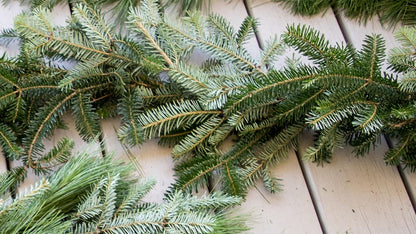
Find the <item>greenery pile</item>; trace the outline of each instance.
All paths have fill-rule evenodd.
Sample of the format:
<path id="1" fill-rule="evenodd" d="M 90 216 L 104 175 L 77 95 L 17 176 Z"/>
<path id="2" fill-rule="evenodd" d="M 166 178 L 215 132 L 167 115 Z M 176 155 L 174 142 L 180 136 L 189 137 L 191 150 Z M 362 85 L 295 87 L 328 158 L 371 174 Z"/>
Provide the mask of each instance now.
<path id="1" fill-rule="evenodd" d="M 406 25 L 412 25 L 416 24 L 416 1 L 412 0 L 368 0 L 364 1 L 360 0 L 304 0 L 300 1 L 296 0 L 272 0 L 290 9 L 294 14 L 307 15 L 315 15 L 324 11 L 331 7 L 338 9 L 343 11 L 347 17 L 356 19 L 362 22 L 365 22 L 374 16 L 378 16 L 382 24 L 394 25 L 400 22 Z"/>
<path id="2" fill-rule="evenodd" d="M 100 132 L 99 119 L 121 115 L 122 125 L 118 132 L 121 142 L 128 146 L 136 146 L 153 137 L 159 137 L 161 143 L 173 146 L 172 154 L 176 162 L 177 178 L 171 189 L 171 194 L 178 190 L 193 191 L 215 179 L 219 182 L 215 188 L 229 194 L 242 196 L 260 179 L 270 192 L 279 191 L 279 181 L 271 175 L 271 169 L 288 155 L 289 150 L 297 148 L 299 138 L 306 127 L 316 131 L 315 145 L 307 150 L 305 158 L 318 163 L 329 162 L 334 149 L 346 143 L 353 145 L 356 155 L 363 155 L 376 145 L 383 134 L 397 135 L 401 143 L 386 154 L 386 162 L 395 165 L 402 162 L 412 170 L 416 170 L 414 118 L 415 108 L 414 91 L 416 28 L 404 28 L 399 36 L 403 44 L 391 58 L 394 74 L 382 73 L 381 68 L 385 55 L 383 39 L 379 35 L 367 36 L 360 51 L 348 45 L 330 45 L 323 35 L 307 26 L 289 25 L 283 39 L 285 44 L 294 48 L 310 60 L 309 64 L 289 65 L 279 70 L 273 68 L 283 47 L 274 37 L 266 44 L 258 61 L 252 58 L 244 46 L 253 33 L 256 22 L 248 16 L 236 31 L 225 19 L 217 15 L 204 16 L 191 12 L 179 22 L 164 15 L 156 1 L 142 1 L 140 8 L 131 8 L 124 33 L 117 33 L 113 24 L 106 22 L 100 12 L 100 7 L 83 2 L 73 6 L 73 16 L 66 27 L 52 26 L 48 11 L 44 8 L 37 8 L 16 18 L 15 28 L 3 33 L 3 40 L 19 39 L 22 52 L 15 58 L 2 58 L 0 65 L 0 143 L 7 158 L 23 161 L 23 166 L 12 169 L 16 183 L 22 181 L 29 167 L 38 173 L 44 173 L 69 159 L 70 142 L 64 139 L 50 152 L 45 154 L 43 140 L 51 136 L 55 128 L 64 126 L 62 119 L 64 112 L 71 112 L 80 135 L 87 141 L 93 140 Z M 201 65 L 192 65 L 191 57 L 194 51 L 205 54 L 207 58 Z M 228 150 L 221 150 L 225 140 L 235 135 L 236 143 Z M 64 61 L 76 62 L 75 67 L 69 70 L 59 65 Z M 398 83 L 396 77 L 403 73 L 403 82 Z"/>
<path id="3" fill-rule="evenodd" d="M 130 179 L 131 168 L 123 164 L 112 162 L 111 157 L 93 157 L 83 153 L 73 158 L 47 178 L 40 180 L 29 192 L 20 194 L 16 199 L 8 198 L 0 203 L 0 233 L 166 233 L 237 233 L 246 230 L 242 217 L 227 217 L 225 209 L 239 204 L 241 198 L 226 196 L 219 194 L 212 194 L 207 197 L 195 198 L 178 191 L 167 196 L 164 202 L 159 204 L 140 201 L 154 185 L 153 181 L 143 181 L 139 184 L 135 181 Z M 0 194 L 4 196 L 8 191 L 11 177 L 3 174 L 0 178 Z"/>

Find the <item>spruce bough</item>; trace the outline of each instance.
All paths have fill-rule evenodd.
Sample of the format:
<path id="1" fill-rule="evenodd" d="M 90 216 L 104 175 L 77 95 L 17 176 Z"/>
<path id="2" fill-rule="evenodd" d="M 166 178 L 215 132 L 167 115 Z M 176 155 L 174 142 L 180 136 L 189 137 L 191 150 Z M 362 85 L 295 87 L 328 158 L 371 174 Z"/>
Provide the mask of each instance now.
<path id="1" fill-rule="evenodd" d="M 78 131 L 84 140 L 90 141 L 100 132 L 99 119 L 120 115 L 122 124 L 117 134 L 122 143 L 128 146 L 136 146 L 151 138 L 159 137 L 161 143 L 173 146 L 172 155 L 176 163 L 176 181 L 171 188 L 171 194 L 178 190 L 191 191 L 203 186 L 215 176 L 219 180 L 215 189 L 234 195 L 244 196 L 248 189 L 260 179 L 270 192 L 279 191 L 279 180 L 273 177 L 271 169 L 288 156 L 289 151 L 297 148 L 301 134 L 307 127 L 316 131 L 315 145 L 307 149 L 305 157 L 320 164 L 330 161 L 333 150 L 346 143 L 353 145 L 356 155 L 365 155 L 385 134 L 399 137 L 400 144 L 386 153 L 386 162 L 395 165 L 403 163 L 415 171 L 414 116 L 415 28 L 403 28 L 398 37 L 404 43 L 391 57 L 392 74 L 381 72 L 381 66 L 385 57 L 384 41 L 379 35 L 367 36 L 360 51 L 348 45 L 331 46 L 321 33 L 307 26 L 289 25 L 283 37 L 283 43 L 294 48 L 310 60 L 310 64 L 290 64 L 279 70 L 273 69 L 283 45 L 274 38 L 270 39 L 258 60 L 252 58 L 245 48 L 245 43 L 253 35 L 254 19 L 247 17 L 236 31 L 224 18 L 217 15 L 204 16 L 192 12 L 179 23 L 165 16 L 155 1 L 142 1 L 141 8 L 131 8 L 124 34 L 116 33 L 112 24 L 106 22 L 96 7 L 84 3 L 76 4 L 71 22 L 65 27 L 53 27 L 46 9 L 40 8 L 17 17 L 14 30 L 3 33 L 4 39 L 18 37 L 21 43 L 21 52 L 17 58 L 2 59 L 0 74 L 0 106 L 2 118 L 0 140 L 4 154 L 10 158 L 23 160 L 25 166 L 15 169 L 19 182 L 29 167 L 40 173 L 46 172 L 55 166 L 68 160 L 69 153 L 45 153 L 42 140 L 52 135 L 54 129 L 63 125 L 62 115 L 70 110 Z M 192 65 L 188 61 L 195 49 L 210 57 L 200 65 Z M 76 61 L 75 68 L 68 70 L 56 65 L 56 61 Z M 237 142 L 228 150 L 221 150 L 224 141 L 235 135 Z M 66 152 L 69 142 L 63 141 L 50 152 Z M 402 83 L 396 80 L 403 73 Z"/>

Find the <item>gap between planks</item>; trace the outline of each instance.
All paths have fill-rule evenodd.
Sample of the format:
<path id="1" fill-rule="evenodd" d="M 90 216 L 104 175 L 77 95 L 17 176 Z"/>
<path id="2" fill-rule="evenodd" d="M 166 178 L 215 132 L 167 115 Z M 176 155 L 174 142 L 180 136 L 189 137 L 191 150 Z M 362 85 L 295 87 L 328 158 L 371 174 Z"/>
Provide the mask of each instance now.
<path id="1" fill-rule="evenodd" d="M 398 165 L 397 168 L 401 179 L 403 183 L 408 196 L 412 205 L 413 210 L 416 214 L 415 199 L 415 195 L 416 195 L 412 189 L 410 180 L 405 172 L 405 168 L 401 165 Z M 388 136 L 384 135 L 384 137 L 388 146 L 389 150 L 393 148 L 393 144 L 391 140 Z"/>

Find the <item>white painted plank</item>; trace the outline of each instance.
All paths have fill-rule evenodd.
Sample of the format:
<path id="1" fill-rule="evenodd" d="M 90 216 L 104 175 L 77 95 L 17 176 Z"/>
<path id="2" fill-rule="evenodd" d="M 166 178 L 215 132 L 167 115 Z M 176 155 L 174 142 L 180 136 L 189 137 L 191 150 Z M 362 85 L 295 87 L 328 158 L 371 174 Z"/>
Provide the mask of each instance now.
<path id="1" fill-rule="evenodd" d="M 55 146 L 61 140 L 66 137 L 74 141 L 74 147 L 72 151 L 74 155 L 78 152 L 82 152 L 86 151 L 92 154 L 96 155 L 100 155 L 101 151 L 100 146 L 98 142 L 92 142 L 90 143 L 83 141 L 75 127 L 75 121 L 69 112 L 64 115 L 63 120 L 65 122 L 67 129 L 56 129 L 52 137 L 49 141 L 45 141 L 45 146 L 46 150 L 50 149 Z"/>
<path id="2" fill-rule="evenodd" d="M 292 150 L 288 159 L 283 162 L 273 170 L 273 175 L 283 180 L 284 190 L 276 194 L 270 194 L 259 184 L 259 191 L 255 189 L 251 189 L 248 194 L 245 202 L 241 208 L 242 212 L 249 212 L 253 215 L 252 233 L 321 233 L 320 226 L 310 197 L 295 153 Z M 246 17 L 246 10 L 242 1 L 232 1 L 228 5 L 223 1 L 212 1 L 212 11 L 216 12 L 230 20 L 235 27 Z M 274 14 L 270 15 L 268 9 L 270 6 L 265 5 L 266 13 L 262 8 L 255 16 L 259 18 L 261 26 L 259 30 L 262 34 L 263 30 L 271 33 L 269 35 L 261 34 L 269 37 L 275 34 L 270 28 L 266 29 L 261 25 L 270 24 L 279 29 L 283 29 L 284 25 L 279 26 L 276 22 Z M 257 57 L 259 49 L 256 41 L 252 41 L 247 45 L 250 52 L 255 51 Z M 302 220 L 302 225 L 299 225 L 299 220 Z"/>
<path id="3" fill-rule="evenodd" d="M 69 6 L 66 2 L 62 2 L 54 7 L 51 12 L 52 21 L 55 26 L 63 26 L 67 25 L 67 20 L 70 19 L 71 15 L 70 8 L 69 10 Z"/>
<path id="4" fill-rule="evenodd" d="M 323 167 L 319 167 L 314 164 L 306 163 L 306 172 L 312 179 L 311 187 L 317 198 L 317 203 L 322 211 L 321 216 L 325 223 L 327 233 L 413 233 L 416 229 L 416 218 L 409 200 L 399 176 L 396 167 L 386 166 L 382 160 L 384 152 L 388 150 L 385 142 L 381 146 L 377 147 L 375 151 L 362 158 L 356 158 L 351 152 L 353 148 L 349 147 L 338 150 L 334 153 L 332 162 Z M 306 147 L 313 144 L 310 135 L 304 135 L 300 153 L 304 155 Z"/>
<path id="5" fill-rule="evenodd" d="M 279 39 L 286 30 L 286 26 L 294 24 L 309 25 L 318 30 L 324 33 L 326 38 L 330 40 L 332 44 L 343 41 L 343 36 L 332 11 L 328 10 L 325 15 L 321 15 L 313 17 L 303 17 L 298 15 L 296 16 L 292 14 L 287 10 L 270 0 L 247 0 L 252 16 L 258 19 L 260 24 L 258 28 L 258 36 L 263 47 L 270 39 L 277 35 Z M 287 57 L 292 57 L 295 51 L 287 47 L 284 53 L 274 65 L 276 69 L 283 68 L 286 58 Z M 296 58 L 300 58 L 303 63 L 309 63 L 307 59 L 297 53 Z"/>
<path id="6" fill-rule="evenodd" d="M 408 194 L 413 204 L 413 208 L 415 211 L 416 205 L 416 172 L 412 172 L 408 169 L 403 169 L 403 167 L 400 167 L 399 170 L 401 170 L 403 173 L 403 181 L 405 184 L 406 185 Z"/>
<path id="7" fill-rule="evenodd" d="M 2 152 L 0 150 L 0 174 L 3 173 L 7 172 L 7 167 L 6 160 Z M 0 148 L 1 150 L 1 146 Z"/>
<path id="8" fill-rule="evenodd" d="M 310 25 L 314 28 L 324 33 L 326 37 L 335 43 L 343 40 L 343 37 L 333 13 L 330 9 L 325 14 L 312 17 L 307 16 L 305 17 L 291 14 L 290 12 L 277 4 L 269 0 L 248 0 L 248 4 L 254 17 L 260 20 L 259 21 L 260 25 L 258 29 L 260 38 L 263 43 L 275 35 L 281 36 L 286 29 L 286 25 L 297 24 L 303 24 Z"/>
<path id="9" fill-rule="evenodd" d="M 13 28 L 14 22 L 14 18 L 23 11 L 23 10 L 27 8 L 23 6 L 22 7 L 19 0 L 11 0 L 13 1 L 9 1 L 5 6 L 4 4 L 0 6 L 0 12 L 1 18 L 0 25 L 0 29 L 6 29 Z M 7 56 L 10 57 L 17 55 L 19 51 L 19 47 L 18 47 L 17 43 L 13 43 L 6 46 L 0 45 L 0 54 L 6 53 Z"/>
<path id="10" fill-rule="evenodd" d="M 295 152 L 291 151 L 287 160 L 283 160 L 272 172 L 273 176 L 282 179 L 283 191 L 273 194 L 265 190 L 260 183 L 257 186 L 259 190 L 251 189 L 248 194 L 245 203 L 241 206 L 242 213 L 246 213 L 251 214 L 249 224 L 252 228 L 252 233 L 322 233 L 318 219 L 313 207 L 312 201 L 309 195 Z"/>

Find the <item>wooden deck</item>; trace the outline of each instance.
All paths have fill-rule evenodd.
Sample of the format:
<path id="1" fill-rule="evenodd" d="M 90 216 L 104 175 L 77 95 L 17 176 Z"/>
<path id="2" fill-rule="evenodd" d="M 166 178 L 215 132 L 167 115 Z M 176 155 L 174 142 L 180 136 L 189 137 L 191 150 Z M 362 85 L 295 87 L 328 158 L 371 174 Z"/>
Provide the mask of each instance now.
<path id="1" fill-rule="evenodd" d="M 311 134 L 305 132 L 299 152 L 291 152 L 290 157 L 274 169 L 274 175 L 283 180 L 284 188 L 282 192 L 273 195 L 262 189 L 260 184 L 250 191 L 245 202 L 239 212 L 251 214 L 250 224 L 253 228 L 250 233 L 416 233 L 415 195 L 416 191 L 416 175 L 397 167 L 386 166 L 383 160 L 383 154 L 389 148 L 385 142 L 369 155 L 363 158 L 356 158 L 350 154 L 351 149 L 347 147 L 336 152 L 332 163 L 319 168 L 314 164 L 303 161 L 300 157 L 306 147 L 311 144 Z M 225 16 L 236 28 L 247 15 L 257 18 L 260 24 L 256 36 L 246 45 L 253 56 L 258 56 L 259 50 L 266 41 L 273 36 L 282 34 L 287 24 L 297 23 L 308 24 L 324 33 L 332 43 L 347 42 L 359 48 L 366 34 L 379 33 L 385 37 L 387 48 L 396 47 L 392 31 L 383 28 L 376 19 L 369 22 L 364 26 L 340 16 L 336 17 L 332 10 L 328 10 L 325 14 L 314 17 L 304 17 L 294 16 L 271 1 L 257 0 L 236 1 L 212 0 L 211 11 Z M 158 184 L 146 199 L 154 201 L 161 200 L 164 192 L 173 180 L 172 162 L 169 149 L 159 147 L 156 141 L 149 141 L 139 148 L 131 149 L 131 154 L 140 164 L 141 172 L 144 176 L 157 178 Z M 108 151 L 114 151 L 116 156 L 129 161 L 129 157 L 118 141 L 114 130 L 119 124 L 119 119 L 102 121 L 102 126 Z M 27 7 L 19 5 L 19 1 L 10 1 L 9 5 L 0 7 L 0 28 L 7 28 L 13 26 L 13 17 Z M 78 136 L 71 120 L 68 118 L 70 130 L 57 130 L 50 144 L 58 140 L 63 136 L 72 136 L 76 141 L 76 149 L 81 151 L 86 145 Z M 54 10 L 54 21 L 61 25 L 70 14 L 68 5 L 61 5 Z M 26 187 L 37 179 L 31 175 L 22 186 Z M 17 53 L 17 48 L 0 48 L 10 54 Z M 0 159 L 0 171 L 6 170 L 4 158 Z"/>

